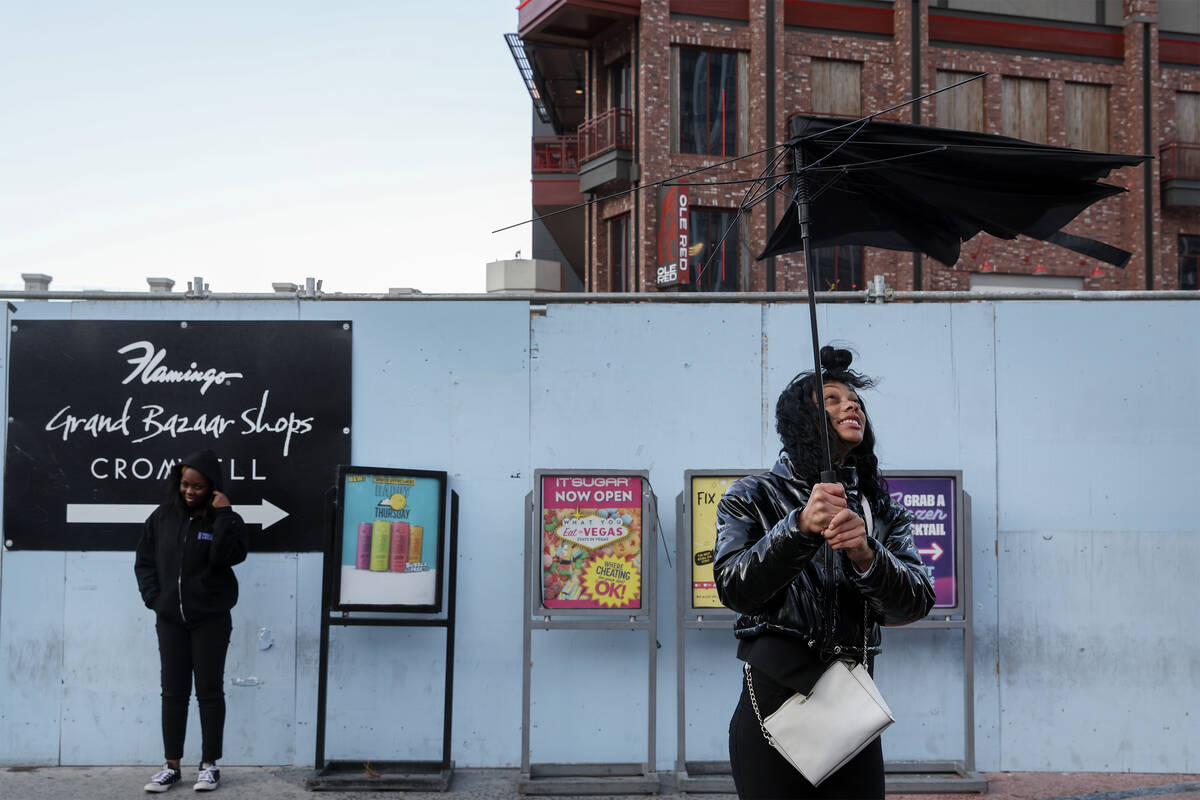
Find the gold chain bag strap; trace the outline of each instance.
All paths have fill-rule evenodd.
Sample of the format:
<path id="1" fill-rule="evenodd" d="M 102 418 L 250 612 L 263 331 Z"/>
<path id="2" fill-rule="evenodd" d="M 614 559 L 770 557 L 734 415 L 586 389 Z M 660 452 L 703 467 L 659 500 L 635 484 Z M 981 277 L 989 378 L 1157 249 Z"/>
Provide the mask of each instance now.
<path id="1" fill-rule="evenodd" d="M 775 749 L 815 787 L 848 762 L 883 732 L 895 720 L 890 709 L 874 683 L 866 666 L 868 647 L 869 620 L 867 607 L 864 601 L 862 661 L 858 663 L 836 660 L 829 665 L 808 694 L 796 693 L 765 720 L 761 715 L 754 692 L 749 663 L 745 665 L 745 676 L 752 706 L 766 740 Z M 873 515 L 868 501 L 862 504 L 868 537 L 873 533 Z"/>

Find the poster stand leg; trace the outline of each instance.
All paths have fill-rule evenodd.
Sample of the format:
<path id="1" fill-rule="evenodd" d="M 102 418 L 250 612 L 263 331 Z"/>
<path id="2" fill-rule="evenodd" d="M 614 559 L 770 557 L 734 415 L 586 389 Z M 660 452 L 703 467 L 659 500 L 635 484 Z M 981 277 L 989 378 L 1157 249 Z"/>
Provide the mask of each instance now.
<path id="1" fill-rule="evenodd" d="M 445 619 L 355 618 L 345 614 L 340 618 L 330 618 L 330 596 L 329 559 L 324 572 L 318 686 L 318 704 L 316 726 L 315 774 L 304 781 L 309 791 L 448 791 L 455 764 L 451 759 L 451 737 L 456 604 L 457 554 L 459 498 L 457 492 L 451 491 L 447 570 L 447 613 Z M 359 759 L 325 761 L 325 734 L 327 706 L 329 626 L 445 627 L 446 631 L 446 668 L 443 713 L 443 743 L 441 760 L 396 760 L 374 761 Z"/>

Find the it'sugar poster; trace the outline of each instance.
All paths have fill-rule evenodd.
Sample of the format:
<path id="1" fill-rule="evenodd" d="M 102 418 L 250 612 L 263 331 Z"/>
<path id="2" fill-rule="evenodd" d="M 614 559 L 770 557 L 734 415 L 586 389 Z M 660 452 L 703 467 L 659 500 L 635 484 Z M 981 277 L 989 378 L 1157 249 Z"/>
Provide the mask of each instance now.
<path id="1" fill-rule="evenodd" d="M 642 521 L 642 477 L 635 476 L 547 475 L 542 477 L 540 512 L 542 552 L 542 601 L 545 608 L 596 609 L 641 609 Z"/>

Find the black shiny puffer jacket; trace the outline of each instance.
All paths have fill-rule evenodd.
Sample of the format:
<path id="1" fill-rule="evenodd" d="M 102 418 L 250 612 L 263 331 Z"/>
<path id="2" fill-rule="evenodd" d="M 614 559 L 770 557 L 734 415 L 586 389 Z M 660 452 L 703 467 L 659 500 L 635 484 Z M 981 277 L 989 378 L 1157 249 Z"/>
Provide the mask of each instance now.
<path id="1" fill-rule="evenodd" d="M 867 572 L 860 575 L 844 552 L 831 550 L 820 537 L 801 532 L 798 520 L 812 490 L 810 483 L 797 477 L 785 453 L 768 473 L 746 476 L 729 487 L 718 504 L 714 570 L 717 592 L 724 605 L 739 613 L 734 634 L 741 639 L 769 632 L 799 638 L 826 660 L 838 657 L 860 658 L 863 646 L 863 602 L 870 611 L 869 653 L 879 653 L 880 632 L 877 624 L 903 625 L 923 618 L 931 610 L 936 596 L 910 532 L 911 514 L 889 498 L 872 506 L 874 521 L 870 542 L 876 557 Z M 840 469 L 838 476 L 847 489 L 848 507 L 862 517 L 856 471 L 852 467 Z"/>

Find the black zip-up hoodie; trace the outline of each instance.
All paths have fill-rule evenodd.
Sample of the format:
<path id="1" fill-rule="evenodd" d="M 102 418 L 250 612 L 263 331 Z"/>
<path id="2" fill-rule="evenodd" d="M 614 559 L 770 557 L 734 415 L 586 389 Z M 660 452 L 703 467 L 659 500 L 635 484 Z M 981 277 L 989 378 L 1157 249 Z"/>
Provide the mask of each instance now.
<path id="1" fill-rule="evenodd" d="M 238 597 L 238 585 L 232 567 L 245 560 L 247 552 L 247 533 L 242 518 L 229 507 L 214 508 L 210 503 L 193 513 L 179 497 L 180 476 L 185 465 L 199 471 L 211 482 L 213 492 L 222 490 L 223 478 L 219 461 L 212 450 L 204 450 L 190 455 L 172 469 L 169 485 L 170 499 L 154 510 L 144 524 L 142 536 L 136 548 L 135 572 L 144 604 L 161 615 L 178 623 L 190 623 L 227 612 L 235 605 Z"/>

